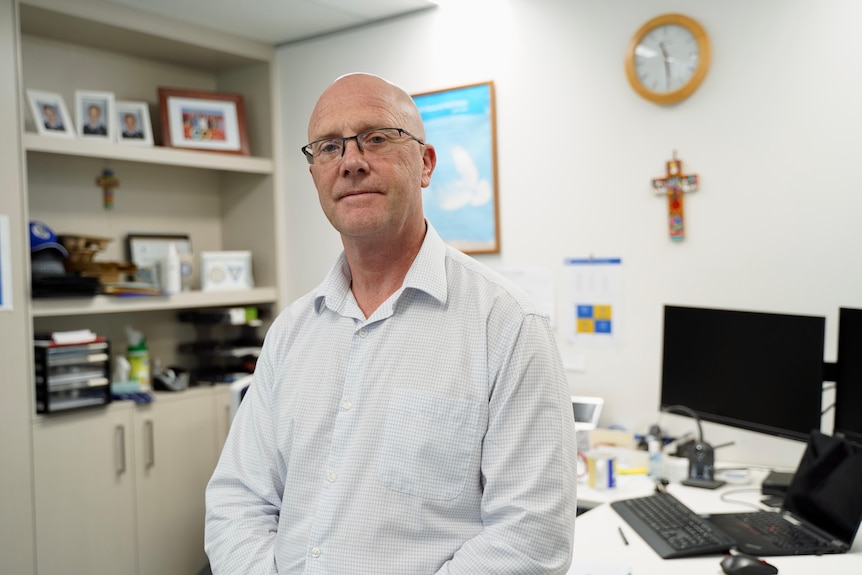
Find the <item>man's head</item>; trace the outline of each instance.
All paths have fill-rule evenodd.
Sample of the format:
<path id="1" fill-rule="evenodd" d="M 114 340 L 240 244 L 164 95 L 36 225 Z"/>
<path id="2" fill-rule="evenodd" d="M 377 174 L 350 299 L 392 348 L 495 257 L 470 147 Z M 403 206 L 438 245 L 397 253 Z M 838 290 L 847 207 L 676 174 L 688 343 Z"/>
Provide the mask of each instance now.
<path id="1" fill-rule="evenodd" d="M 130 113 L 126 113 L 124 116 L 124 122 L 127 131 L 134 131 L 136 127 L 137 120 L 134 114 Z"/>
<path id="2" fill-rule="evenodd" d="M 344 239 L 399 239 L 425 229 L 421 201 L 421 189 L 428 186 L 437 159 L 433 146 L 426 144 L 421 116 L 413 100 L 405 91 L 380 77 L 368 74 L 350 74 L 339 78 L 324 91 L 311 114 L 308 127 L 309 142 L 328 141 L 306 148 L 313 158 L 310 170 L 325 214 Z M 399 130 L 374 131 L 362 139 L 369 144 L 362 150 L 360 140 L 352 137 L 374 130 L 391 128 Z"/>

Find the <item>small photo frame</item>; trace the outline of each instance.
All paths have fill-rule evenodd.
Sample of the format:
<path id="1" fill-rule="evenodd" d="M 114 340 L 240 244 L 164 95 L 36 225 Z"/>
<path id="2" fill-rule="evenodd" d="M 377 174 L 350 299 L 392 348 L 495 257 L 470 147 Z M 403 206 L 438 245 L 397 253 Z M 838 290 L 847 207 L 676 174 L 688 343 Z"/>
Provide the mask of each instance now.
<path id="1" fill-rule="evenodd" d="M 68 112 L 62 96 L 57 93 L 28 89 L 27 94 L 32 115 L 38 134 L 42 135 L 69 138 L 74 138 L 76 133 L 72 119 Z"/>
<path id="2" fill-rule="evenodd" d="M 218 252 L 201 252 L 201 289 L 206 292 L 211 291 L 249 290 L 254 287 L 252 271 L 252 255 L 250 251 L 222 251 Z"/>
<path id="3" fill-rule="evenodd" d="M 126 101 L 117 101 L 115 104 L 117 129 L 116 134 L 118 142 L 124 144 L 148 146 L 153 146 L 153 136 L 148 104 L 144 102 Z"/>
<path id="4" fill-rule="evenodd" d="M 167 258 L 170 244 L 174 244 L 181 259 L 188 255 L 192 254 L 192 247 L 188 234 L 148 234 L 130 233 L 126 238 L 128 259 L 137 266 L 136 281 L 160 286 L 160 269 L 163 263 Z"/>
<path id="5" fill-rule="evenodd" d="M 250 154 L 243 98 L 241 94 L 222 93 L 168 88 L 159 88 L 160 115 L 164 146 L 169 147 L 220 152 L 246 155 Z"/>
<path id="6" fill-rule="evenodd" d="M 115 121 L 115 101 L 114 94 L 109 92 L 98 92 L 78 90 L 75 94 L 76 121 L 79 137 L 89 139 L 98 139 L 106 141 L 114 141 Z"/>

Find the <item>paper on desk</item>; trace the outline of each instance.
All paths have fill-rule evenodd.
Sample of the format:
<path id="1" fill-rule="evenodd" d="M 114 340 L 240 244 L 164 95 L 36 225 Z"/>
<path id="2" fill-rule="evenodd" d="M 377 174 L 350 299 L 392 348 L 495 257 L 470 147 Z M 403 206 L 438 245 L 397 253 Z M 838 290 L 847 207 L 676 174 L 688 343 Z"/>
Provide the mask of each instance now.
<path id="1" fill-rule="evenodd" d="M 631 567 L 595 560 L 588 558 L 575 556 L 571 567 L 567 575 L 631 575 L 632 572 Z"/>

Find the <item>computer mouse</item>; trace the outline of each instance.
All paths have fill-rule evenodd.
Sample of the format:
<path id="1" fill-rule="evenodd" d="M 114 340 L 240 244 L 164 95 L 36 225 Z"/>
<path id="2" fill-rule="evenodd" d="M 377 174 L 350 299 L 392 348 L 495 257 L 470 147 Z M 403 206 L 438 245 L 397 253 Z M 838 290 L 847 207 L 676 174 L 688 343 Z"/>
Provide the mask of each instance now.
<path id="1" fill-rule="evenodd" d="M 724 573 L 728 575 L 774 575 L 778 573 L 778 569 L 774 566 L 752 555 L 740 553 L 729 555 L 722 559 L 721 563 L 721 567 Z"/>

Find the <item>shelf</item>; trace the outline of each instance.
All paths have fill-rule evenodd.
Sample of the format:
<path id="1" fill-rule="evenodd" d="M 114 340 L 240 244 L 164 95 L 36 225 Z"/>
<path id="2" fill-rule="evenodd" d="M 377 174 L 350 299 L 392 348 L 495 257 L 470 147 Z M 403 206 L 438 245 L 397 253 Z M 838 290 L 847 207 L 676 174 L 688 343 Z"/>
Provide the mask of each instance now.
<path id="1" fill-rule="evenodd" d="M 119 52 L 142 58 L 185 65 L 190 67 L 218 71 L 255 63 L 271 61 L 274 50 L 272 46 L 253 40 L 167 19 L 131 7 L 109 3 L 95 3 L 88 0 L 22 0 L 20 7 L 20 20 L 22 33 L 113 52 Z"/>
<path id="2" fill-rule="evenodd" d="M 151 147 L 135 146 L 89 140 L 43 136 L 32 133 L 25 133 L 23 137 L 25 151 L 80 157 L 91 157 L 103 159 L 176 166 L 225 171 L 259 174 L 272 174 L 274 167 L 272 159 L 212 152 L 185 150 L 155 146 Z"/>
<path id="3" fill-rule="evenodd" d="M 272 287 L 262 287 L 244 291 L 208 292 L 192 291 L 169 296 L 146 296 L 124 297 L 99 295 L 91 298 L 37 298 L 32 301 L 32 309 L 33 317 L 47 317 L 136 312 L 228 306 L 237 306 L 274 303 L 277 299 L 277 290 Z"/>
<path id="4" fill-rule="evenodd" d="M 74 397 L 70 398 L 55 398 L 50 401 L 50 413 L 44 412 L 46 415 L 71 409 L 76 409 L 84 407 L 106 405 L 106 400 L 102 397 Z"/>

